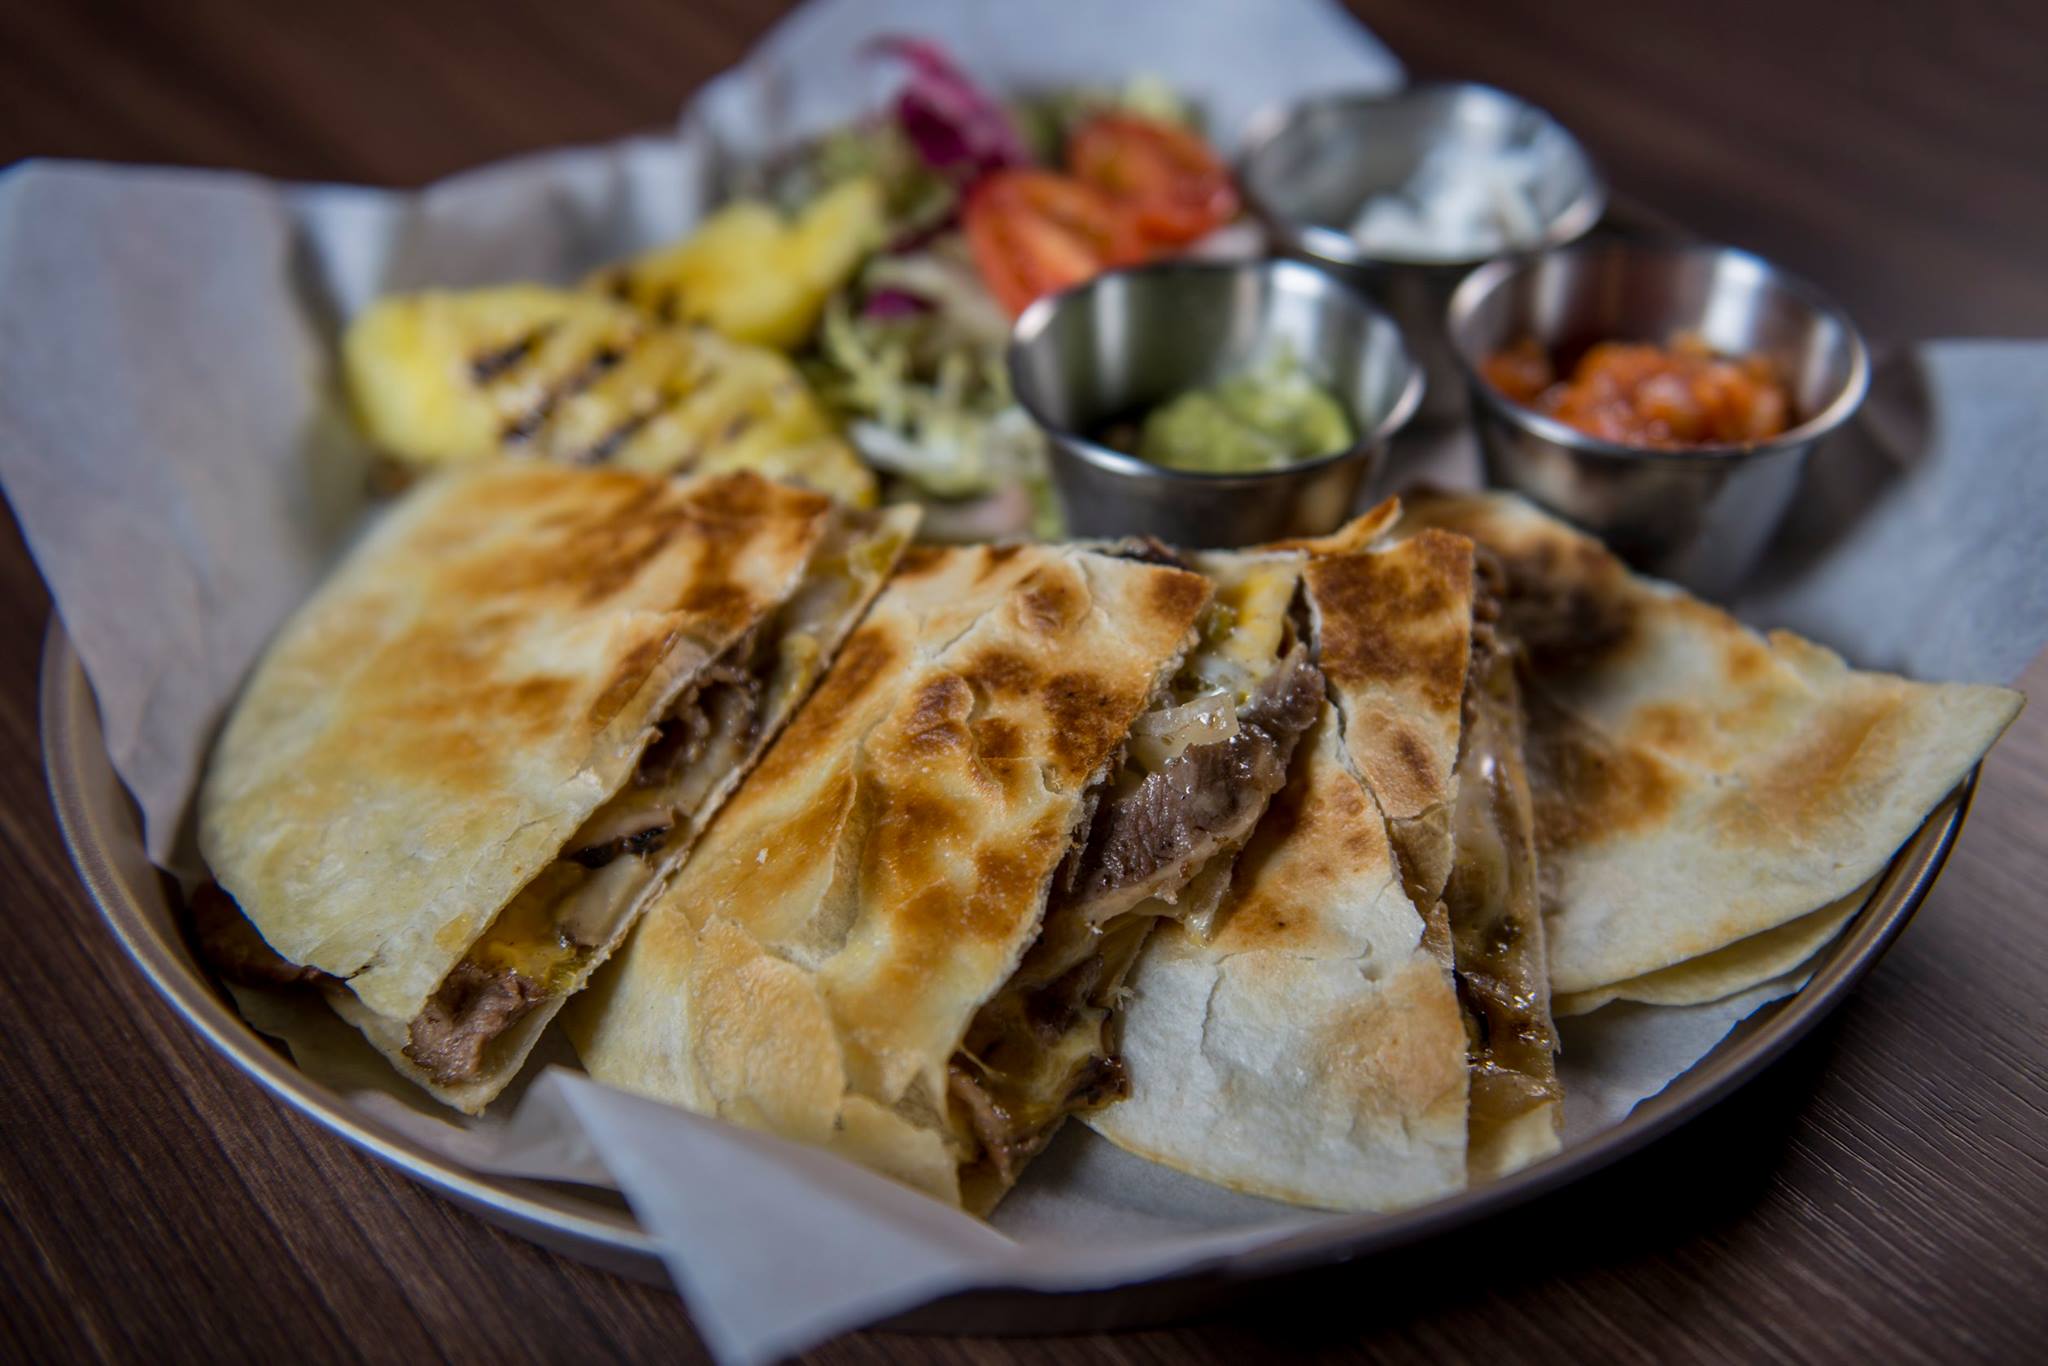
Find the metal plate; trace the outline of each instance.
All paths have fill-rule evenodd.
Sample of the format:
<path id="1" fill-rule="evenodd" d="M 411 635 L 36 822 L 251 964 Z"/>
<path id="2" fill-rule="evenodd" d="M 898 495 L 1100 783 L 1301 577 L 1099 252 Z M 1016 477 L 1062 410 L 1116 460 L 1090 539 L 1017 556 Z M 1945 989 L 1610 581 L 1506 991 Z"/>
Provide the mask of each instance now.
<path id="1" fill-rule="evenodd" d="M 1805 989 L 1743 1021 L 1713 1052 L 1611 1129 L 1508 1178 L 1414 1210 L 1392 1215 L 1334 1216 L 1295 1237 L 1164 1280 L 1082 1293 L 1054 1294 L 994 1288 L 962 1292 L 901 1316 L 884 1326 L 903 1330 L 1003 1334 L 1048 1334 L 1132 1326 L 1209 1312 L 1257 1282 L 1306 1269 L 1370 1256 L 1441 1234 L 1509 1208 L 1607 1166 L 1675 1128 L 1755 1076 L 1838 1005 L 1912 917 L 1942 867 L 1969 810 L 1975 771 L 1933 811 L 1884 873 L 1865 907 L 1830 948 Z M 111 767 L 90 689 L 73 646 L 53 614 L 41 667 L 41 728 L 47 775 L 64 838 L 81 877 L 115 936 L 169 1004 L 254 1081 L 334 1134 L 494 1223 L 554 1250 L 641 1280 L 668 1281 L 657 1248 L 615 1196 L 585 1187 L 475 1175 L 348 1108 L 335 1093 L 308 1080 L 239 1017 L 194 958 L 169 910 L 161 876 L 144 856 L 136 812 Z"/>

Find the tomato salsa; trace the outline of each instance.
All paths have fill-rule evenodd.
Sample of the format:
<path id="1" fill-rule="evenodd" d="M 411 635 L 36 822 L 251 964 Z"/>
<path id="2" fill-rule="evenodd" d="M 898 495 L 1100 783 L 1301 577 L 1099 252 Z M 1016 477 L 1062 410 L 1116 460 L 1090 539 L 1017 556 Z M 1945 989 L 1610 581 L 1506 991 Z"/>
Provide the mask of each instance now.
<path id="1" fill-rule="evenodd" d="M 1592 436 L 1619 443 L 1655 449 L 1749 444 L 1781 435 L 1792 423 L 1790 396 L 1762 356 L 1728 357 L 1716 353 L 1697 336 L 1679 336 L 1667 348 L 1648 343 L 1605 341 L 1591 347 L 1567 376 L 1560 377 L 1550 355 L 1531 338 L 1488 356 L 1481 367 L 1486 380 L 1507 397 Z"/>

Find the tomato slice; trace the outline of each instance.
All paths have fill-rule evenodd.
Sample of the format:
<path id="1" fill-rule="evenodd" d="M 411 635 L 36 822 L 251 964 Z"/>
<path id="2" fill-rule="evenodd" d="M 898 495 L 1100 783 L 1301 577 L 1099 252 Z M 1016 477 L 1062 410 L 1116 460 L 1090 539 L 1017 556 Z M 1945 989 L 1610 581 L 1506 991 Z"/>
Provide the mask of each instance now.
<path id="1" fill-rule="evenodd" d="M 1229 170 L 1212 148 L 1196 134 L 1177 125 L 1128 113 L 1106 113 L 1090 119 L 1068 140 L 1067 166 L 1080 179 L 1129 205 L 1140 229 L 1151 242 L 1163 246 L 1183 246 L 1236 217 L 1241 203 Z"/>
<path id="2" fill-rule="evenodd" d="M 1013 318 L 1037 298 L 1082 282 L 1105 269 L 1142 260 L 1147 254 L 1147 243 L 1127 209 L 1097 189 L 1060 173 L 1036 170 L 1004 170 L 985 176 L 969 194 L 963 214 L 970 250 L 985 284 Z"/>

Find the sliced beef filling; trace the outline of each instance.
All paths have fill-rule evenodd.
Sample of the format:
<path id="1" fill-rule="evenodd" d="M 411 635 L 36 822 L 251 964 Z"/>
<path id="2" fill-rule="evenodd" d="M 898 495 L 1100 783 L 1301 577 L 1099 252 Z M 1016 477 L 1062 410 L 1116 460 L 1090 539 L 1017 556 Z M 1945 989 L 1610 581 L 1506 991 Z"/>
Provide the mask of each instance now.
<path id="1" fill-rule="evenodd" d="M 605 867 L 619 857 L 644 855 L 659 847 L 673 828 L 673 823 L 662 823 L 595 845 L 587 846 L 564 856 L 586 869 L 595 870 Z"/>
<path id="2" fill-rule="evenodd" d="M 286 987 L 315 986 L 337 980 L 317 968 L 291 963 L 271 948 L 229 895 L 215 883 L 208 883 L 196 890 L 189 903 L 194 939 L 200 955 L 225 981 L 249 987 Z"/>
<path id="3" fill-rule="evenodd" d="M 699 806 L 713 782 L 751 743 L 759 723 L 765 675 L 775 661 L 759 658 L 751 636 L 704 670 L 690 691 L 677 701 L 642 754 L 628 787 L 599 809 L 572 838 L 564 857 L 590 869 L 601 868 L 623 854 L 647 854 L 659 847 L 676 824 Z"/>
<path id="4" fill-rule="evenodd" d="M 476 1078 L 484 1069 L 493 1043 L 569 983 L 608 937 L 618 894 L 585 893 L 592 879 L 622 858 L 643 859 L 656 855 L 699 808 L 719 779 L 741 761 L 758 731 L 766 679 L 777 663 L 769 638 L 751 634 L 706 668 L 660 723 L 626 787 L 588 819 L 556 862 L 506 908 L 485 938 L 454 968 L 410 1025 L 406 1056 L 441 1085 L 456 1085 Z"/>
<path id="5" fill-rule="evenodd" d="M 1015 1182 L 1024 1165 L 1044 1147 L 1054 1132 L 1053 1122 L 1024 1122 L 994 1096 L 987 1079 L 972 1064 L 957 1056 L 949 1065 L 948 1098 L 958 1108 L 980 1152 L 979 1161 L 996 1190 L 1006 1189 Z M 1074 1076 L 1071 1089 L 1060 1104 L 1059 1115 L 1094 1110 L 1129 1095 L 1128 1077 L 1120 1058 L 1096 1054 L 1088 1059 Z"/>
<path id="6" fill-rule="evenodd" d="M 548 993 L 544 984 L 509 968 L 488 968 L 466 959 L 451 972 L 433 998 L 411 1023 L 406 1055 L 420 1068 L 444 1083 L 477 1075 L 489 1044 L 540 1004 Z"/>
<path id="7" fill-rule="evenodd" d="M 1124 915 L 1090 938 L 1077 960 L 1051 980 L 1031 984 L 1015 979 L 978 1013 L 961 1051 L 949 1063 L 949 1093 L 975 1149 L 961 1176 L 969 1206 L 989 1204 L 1014 1182 L 1023 1165 L 1047 1144 L 1066 1115 L 1104 1106 L 1129 1094 L 1128 1076 L 1110 1044 L 1110 1024 L 1117 991 L 1156 920 L 1151 916 Z"/>
<path id="8" fill-rule="evenodd" d="M 1066 1115 L 1102 1106 L 1128 1094 L 1128 1083 L 1112 1037 L 1113 1010 L 1124 979 L 1155 922 L 1214 858 L 1241 845 L 1284 780 L 1295 744 L 1319 714 L 1325 686 L 1320 672 L 1297 643 L 1234 713 L 1234 731 L 1225 738 L 1186 745 L 1147 773 L 1128 761 L 1119 781 L 1099 794 L 1087 836 L 1055 884 L 1040 937 L 1008 984 L 980 1010 L 948 1072 L 957 1126 L 976 1148 L 961 1178 L 973 1204 L 978 1190 L 992 1196 L 1009 1187 L 1023 1163 L 1043 1147 Z"/>
<path id="9" fill-rule="evenodd" d="M 714 720 L 722 706 L 717 690 L 733 690 L 753 713 L 762 688 L 764 666 L 773 661 L 752 660 L 751 667 L 741 667 L 728 655 L 705 669 L 692 696 L 658 727 L 657 737 L 643 753 L 635 772 L 633 786 L 644 789 L 671 786 L 706 753 L 714 734 Z"/>
<path id="10" fill-rule="evenodd" d="M 1294 744 L 1317 717 L 1324 695 L 1323 678 L 1298 644 L 1236 714 L 1237 732 L 1226 739 L 1187 747 L 1129 789 L 1110 794 L 1096 810 L 1090 837 L 1081 857 L 1072 895 L 1084 905 L 1107 905 L 1113 913 L 1152 895 L 1169 895 L 1184 886 L 1205 861 L 1227 845 L 1244 841 L 1273 794 L 1283 787 Z"/>
<path id="11" fill-rule="evenodd" d="M 1098 552 L 1115 558 L 1188 570 L 1195 568 L 1186 556 L 1154 537 L 1133 535 L 1093 546 Z"/>

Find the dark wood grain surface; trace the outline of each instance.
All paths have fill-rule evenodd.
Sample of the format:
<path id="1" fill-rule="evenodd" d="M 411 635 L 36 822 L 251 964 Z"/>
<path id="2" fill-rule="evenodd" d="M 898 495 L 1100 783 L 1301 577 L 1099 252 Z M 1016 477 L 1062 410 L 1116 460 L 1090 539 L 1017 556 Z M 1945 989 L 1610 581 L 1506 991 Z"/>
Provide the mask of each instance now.
<path id="1" fill-rule="evenodd" d="M 1287 1350 L 1337 1360 L 2040 1360 L 2048 1318 L 2048 916 L 2048 705 L 2036 705 L 1988 762 L 1969 830 L 1915 924 L 1843 1011 L 1759 1082 L 1681 1134 L 1599 1178 L 1465 1236 L 1270 1292 L 1205 1323 L 1119 1336 L 1035 1342 L 852 1335 L 818 1351 L 818 1361 L 1234 1360 Z M 0 971 L 0 1351 L 9 1360 L 697 1360 L 702 1351 L 676 1298 L 543 1253 L 427 1195 L 276 1104 L 214 1056 L 152 994 L 98 923 L 63 854 L 43 784 L 36 728 L 36 656 L 49 601 L 11 525 L 0 540 L 0 866 L 10 941 Z M 1970 333 L 2048 335 L 2048 7 L 2025 0 L 1827 5 L 1781 0 L 1442 3 L 1378 0 L 1358 8 L 1418 73 L 1477 76 L 1532 95 L 1586 136 L 1619 188 L 1703 231 L 1759 249 L 1826 284 L 1883 339 Z M 738 1 L 361 0 L 345 5 L 20 2 L 0 7 L 0 162 L 41 154 L 231 166 L 279 176 L 408 185 L 512 152 L 661 125 L 695 84 L 738 58 L 779 7 Z M 2022 686 L 2048 692 L 2048 663 L 2037 662 Z"/>

